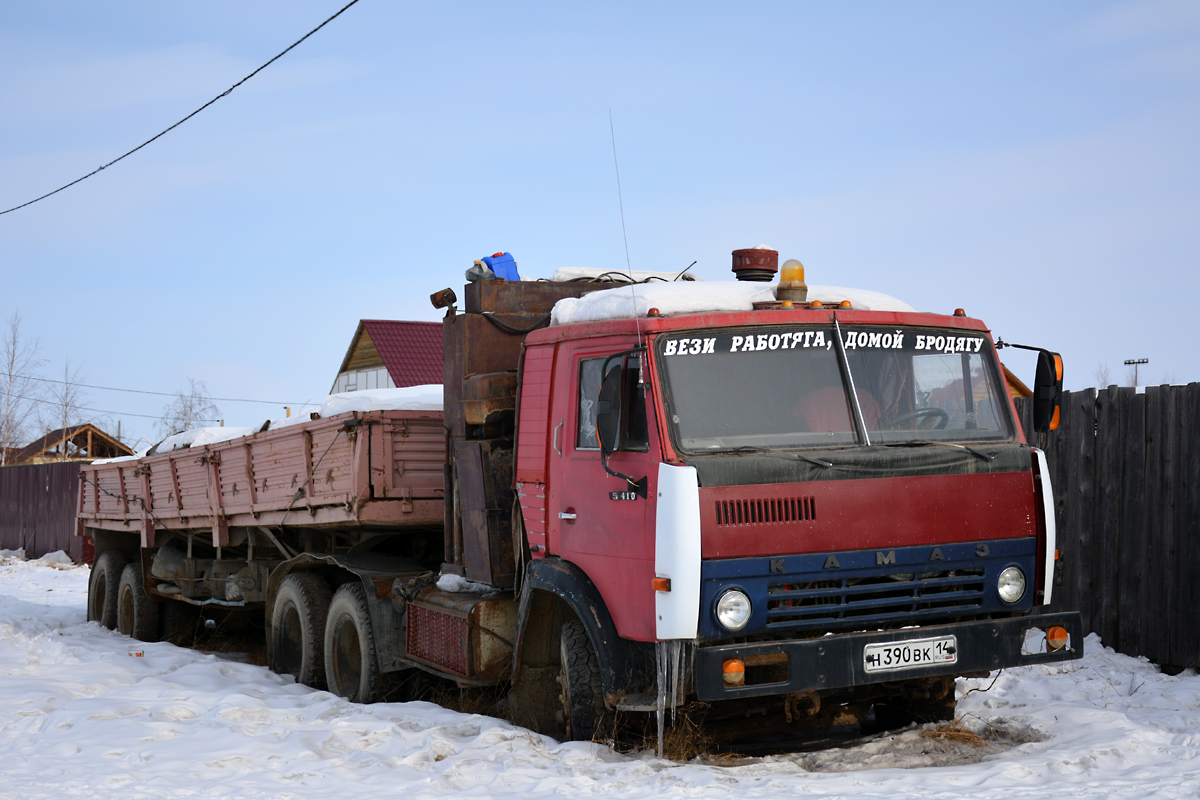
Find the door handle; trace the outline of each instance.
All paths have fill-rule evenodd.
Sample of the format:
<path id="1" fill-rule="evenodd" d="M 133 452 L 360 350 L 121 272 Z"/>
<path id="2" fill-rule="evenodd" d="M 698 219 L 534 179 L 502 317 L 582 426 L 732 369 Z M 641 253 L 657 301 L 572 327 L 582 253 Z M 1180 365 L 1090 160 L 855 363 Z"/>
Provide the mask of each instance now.
<path id="1" fill-rule="evenodd" d="M 577 519 L 577 513 L 570 511 L 561 512 L 563 511 L 558 512 L 558 518 L 561 520 L 573 521 Z"/>
<path id="2" fill-rule="evenodd" d="M 565 420 L 560 419 L 560 422 L 555 427 L 552 433 L 552 447 L 560 458 L 564 454 L 558 443 L 558 435 L 563 426 Z"/>

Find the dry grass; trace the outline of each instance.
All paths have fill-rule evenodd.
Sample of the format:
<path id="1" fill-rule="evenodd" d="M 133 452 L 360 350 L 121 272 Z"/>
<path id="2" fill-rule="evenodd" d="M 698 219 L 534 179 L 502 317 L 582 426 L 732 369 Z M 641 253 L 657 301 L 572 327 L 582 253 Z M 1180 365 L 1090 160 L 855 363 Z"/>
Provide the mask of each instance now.
<path id="1" fill-rule="evenodd" d="M 950 742 L 982 748 L 991 746 L 985 737 L 967 728 L 961 719 L 956 719 L 952 721 L 940 724 L 934 728 L 921 730 L 919 735 L 924 738 Z"/>
<path id="2" fill-rule="evenodd" d="M 704 723 L 710 706 L 706 703 L 693 702 L 676 709 L 673 722 L 669 708 L 665 713 L 663 737 L 663 757 L 675 761 L 685 762 L 700 758 L 709 763 L 721 763 L 732 762 L 741 757 L 735 754 L 720 752 L 718 747 L 720 743 Z M 655 714 L 636 713 L 622 716 L 618 714 L 614 721 L 613 736 L 596 740 L 602 744 L 609 744 L 619 751 L 643 751 L 656 753 L 658 748 L 657 719 Z"/>

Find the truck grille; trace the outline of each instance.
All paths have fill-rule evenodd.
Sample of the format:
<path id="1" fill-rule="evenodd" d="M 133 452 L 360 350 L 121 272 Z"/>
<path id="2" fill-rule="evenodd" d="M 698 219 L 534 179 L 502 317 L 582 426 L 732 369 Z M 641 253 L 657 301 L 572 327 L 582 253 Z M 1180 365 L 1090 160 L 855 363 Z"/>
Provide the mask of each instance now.
<path id="1" fill-rule="evenodd" d="M 775 524 L 814 521 L 816 517 L 816 503 L 813 497 L 777 498 L 719 500 L 715 502 L 716 511 L 716 522 L 719 527 Z"/>
<path id="2" fill-rule="evenodd" d="M 894 619 L 916 620 L 927 617 L 941 617 L 973 612 L 982 606 L 984 591 L 984 571 L 981 567 L 920 573 L 899 573 L 868 577 L 800 582 L 777 582 L 768 585 L 767 628 L 791 628 L 824 627 L 841 620 L 861 624 L 869 620 L 882 622 Z"/>
<path id="3" fill-rule="evenodd" d="M 466 647 L 468 626 L 465 618 L 442 613 L 419 605 L 411 604 L 407 607 L 408 623 L 406 641 L 408 655 L 441 667 L 453 673 L 465 676 L 467 672 L 467 660 Z"/>

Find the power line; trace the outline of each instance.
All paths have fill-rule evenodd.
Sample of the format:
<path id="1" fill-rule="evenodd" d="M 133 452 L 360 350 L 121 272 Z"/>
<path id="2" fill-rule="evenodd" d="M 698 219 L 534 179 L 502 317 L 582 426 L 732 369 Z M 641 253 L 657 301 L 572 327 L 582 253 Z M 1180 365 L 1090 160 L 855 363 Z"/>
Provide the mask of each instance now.
<path id="1" fill-rule="evenodd" d="M 131 389 L 93 385 L 31 376 L 14 376 L 14 379 L 49 382 L 92 389 L 168 397 L 178 397 L 179 393 L 168 393 L 146 390 Z M 252 399 L 236 398 L 207 397 L 210 401 L 254 403 L 273 405 L 290 405 L 295 406 L 304 404 L 294 401 L 269 401 Z"/>
<path id="2" fill-rule="evenodd" d="M 352 0 L 345 6 L 284 50 L 226 90 L 180 120 L 138 146 L 87 174 L 71 182 L 41 196 L 22 204 L 0 212 L 1 216 L 38 202 L 75 185 L 95 175 L 145 147 L 198 114 L 234 90 L 304 41 L 359 1 Z"/>
<path id="3" fill-rule="evenodd" d="M 141 417 L 143 418 L 159 420 L 161 416 L 134 413 L 130 412 L 107 410 L 99 409 L 71 404 L 69 409 L 79 411 L 89 411 L 100 414 L 109 414 L 119 416 Z M 44 404 L 58 406 L 62 407 L 62 403 L 54 400 L 21 395 L 12 395 L 17 399 L 25 400 L 37 404 Z M 220 420 L 204 419 L 197 419 L 196 422 L 220 422 Z"/>

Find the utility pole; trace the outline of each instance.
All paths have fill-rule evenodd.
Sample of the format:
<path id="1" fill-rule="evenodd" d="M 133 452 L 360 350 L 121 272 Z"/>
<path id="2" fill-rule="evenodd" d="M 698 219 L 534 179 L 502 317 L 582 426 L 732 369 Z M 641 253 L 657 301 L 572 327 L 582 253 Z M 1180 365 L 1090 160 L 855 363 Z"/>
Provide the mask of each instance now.
<path id="1" fill-rule="evenodd" d="M 1138 385 L 1138 369 L 1139 365 L 1148 364 L 1149 360 L 1148 358 L 1144 358 L 1140 359 L 1125 360 L 1124 364 L 1128 366 L 1133 365 L 1135 370 L 1134 381 L 1135 391 Z"/>

